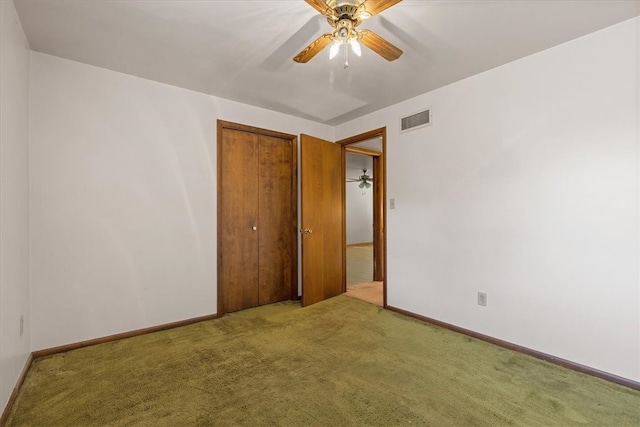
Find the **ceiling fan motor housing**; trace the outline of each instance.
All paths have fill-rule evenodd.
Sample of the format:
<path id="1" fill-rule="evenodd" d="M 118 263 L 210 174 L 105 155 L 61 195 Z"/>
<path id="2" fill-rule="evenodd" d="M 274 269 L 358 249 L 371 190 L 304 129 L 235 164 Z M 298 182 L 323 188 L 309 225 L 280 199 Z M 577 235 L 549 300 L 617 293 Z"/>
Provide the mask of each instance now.
<path id="1" fill-rule="evenodd" d="M 340 7 L 349 6 L 353 7 L 357 9 L 359 6 L 363 4 L 365 0 L 325 0 L 325 2 L 328 6 L 328 7 L 332 9 L 336 9 Z"/>
<path id="2" fill-rule="evenodd" d="M 360 8 L 355 6 L 340 6 L 333 9 L 333 13 L 327 16 L 327 22 L 339 32 L 344 28 L 350 33 L 362 22 L 358 12 Z"/>
<path id="3" fill-rule="evenodd" d="M 349 5 L 345 5 L 343 6 L 339 6 L 335 8 L 334 9 L 334 10 L 339 18 L 340 19 L 354 19 L 359 8 L 358 6 Z"/>

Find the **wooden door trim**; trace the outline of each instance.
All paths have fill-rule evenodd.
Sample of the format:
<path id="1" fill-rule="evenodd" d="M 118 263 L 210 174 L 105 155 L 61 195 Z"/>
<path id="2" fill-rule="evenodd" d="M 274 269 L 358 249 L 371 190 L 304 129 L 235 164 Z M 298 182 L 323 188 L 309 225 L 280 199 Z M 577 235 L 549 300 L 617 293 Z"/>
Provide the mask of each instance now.
<path id="1" fill-rule="evenodd" d="M 243 124 L 236 123 L 222 120 L 217 120 L 218 132 L 223 129 L 228 129 L 235 130 L 267 136 L 269 136 L 286 140 L 297 141 L 297 136 L 277 131 L 270 130 Z"/>
<path id="2" fill-rule="evenodd" d="M 382 127 L 337 141 L 336 143 L 342 145 L 342 181 L 346 182 L 346 152 L 349 151 L 372 156 L 374 161 L 374 171 L 373 176 L 374 184 L 374 223 L 375 227 L 374 232 L 374 262 L 378 265 L 382 266 L 383 284 L 383 307 L 387 308 L 387 240 L 386 235 L 387 223 L 386 200 L 386 127 Z M 343 250 L 344 276 L 344 286 L 346 290 L 346 192 L 343 192 Z M 350 145 L 377 138 L 381 138 L 382 142 L 382 152 L 355 147 L 349 147 Z M 375 251 L 376 245 L 380 250 Z"/>
<path id="3" fill-rule="evenodd" d="M 364 148 L 356 147 L 351 147 L 347 145 L 346 144 L 345 149 L 345 150 L 350 153 L 358 154 L 368 156 L 375 157 L 379 157 L 382 153 L 378 151 Z"/>
<path id="4" fill-rule="evenodd" d="M 292 301 L 298 298 L 298 186 L 297 177 L 298 173 L 297 154 L 298 137 L 294 135 L 247 125 L 217 119 L 216 161 L 217 175 L 216 193 L 217 201 L 217 264 L 217 316 L 224 315 L 223 292 L 222 262 L 223 250 L 220 237 L 222 232 L 221 215 L 224 204 L 221 195 L 221 188 L 223 181 L 221 170 L 222 148 L 220 142 L 222 138 L 222 134 L 225 129 L 239 131 L 278 138 L 290 141 L 292 149 L 291 192 L 291 213 L 292 223 L 290 228 L 291 262 L 291 286 L 290 293 Z"/>
<path id="5" fill-rule="evenodd" d="M 345 146 L 364 141 L 377 138 L 378 137 L 382 137 L 383 141 L 383 150 L 384 148 L 384 143 L 386 140 L 386 126 L 381 128 L 375 129 L 370 131 L 340 140 L 335 143 Z"/>
<path id="6" fill-rule="evenodd" d="M 387 229 L 383 222 L 386 218 L 384 211 L 385 203 L 384 195 L 386 191 L 384 182 L 385 170 L 381 155 L 380 157 L 373 157 L 373 179 L 374 183 L 373 200 L 374 208 L 373 213 L 374 221 L 374 246 L 373 250 L 374 262 L 374 281 L 384 281 L 386 274 L 385 253 L 386 255 L 385 244 L 386 240 L 384 232 Z"/>

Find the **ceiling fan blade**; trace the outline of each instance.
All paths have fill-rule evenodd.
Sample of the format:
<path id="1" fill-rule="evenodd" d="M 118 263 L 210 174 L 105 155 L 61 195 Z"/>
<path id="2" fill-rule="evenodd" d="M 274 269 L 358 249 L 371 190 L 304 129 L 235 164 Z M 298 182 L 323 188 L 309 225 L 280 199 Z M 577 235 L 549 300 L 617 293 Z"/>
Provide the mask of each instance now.
<path id="1" fill-rule="evenodd" d="M 364 4 L 366 11 L 372 16 L 376 15 L 402 1 L 403 0 L 366 0 Z"/>
<path id="2" fill-rule="evenodd" d="M 333 36 L 330 32 L 322 35 L 303 50 L 299 54 L 294 57 L 294 61 L 301 63 L 306 63 L 332 42 Z"/>
<path id="3" fill-rule="evenodd" d="M 305 0 L 308 4 L 322 14 L 326 14 L 326 13 L 329 8 L 329 6 L 322 0 Z"/>
<path id="4" fill-rule="evenodd" d="M 362 30 L 361 35 L 360 42 L 387 60 L 392 61 L 398 59 L 403 53 L 403 51 L 375 33 L 369 30 Z"/>

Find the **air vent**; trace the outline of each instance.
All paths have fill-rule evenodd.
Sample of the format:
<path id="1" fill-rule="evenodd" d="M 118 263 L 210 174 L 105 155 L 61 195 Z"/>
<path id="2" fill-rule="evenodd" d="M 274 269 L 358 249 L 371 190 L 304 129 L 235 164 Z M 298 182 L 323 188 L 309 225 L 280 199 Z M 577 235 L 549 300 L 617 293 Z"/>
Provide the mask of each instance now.
<path id="1" fill-rule="evenodd" d="M 420 112 L 401 118 L 401 128 L 400 133 L 405 132 L 431 125 L 431 118 L 430 109 L 427 109 Z"/>

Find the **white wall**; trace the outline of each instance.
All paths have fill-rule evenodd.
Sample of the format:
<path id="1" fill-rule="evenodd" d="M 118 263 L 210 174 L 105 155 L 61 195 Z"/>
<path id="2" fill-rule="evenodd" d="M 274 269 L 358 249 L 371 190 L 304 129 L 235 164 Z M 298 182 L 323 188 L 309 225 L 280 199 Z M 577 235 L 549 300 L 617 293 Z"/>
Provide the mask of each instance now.
<path id="1" fill-rule="evenodd" d="M 638 37 L 639 17 L 349 122 L 335 129 L 337 139 L 387 125 L 388 197 L 396 199 L 396 210 L 388 210 L 388 304 L 637 381 L 640 377 L 640 328 L 638 175 L 640 43 Z M 400 135 L 398 117 L 432 106 L 433 126 Z M 488 293 L 488 307 L 477 306 L 477 291 Z"/>
<path id="2" fill-rule="evenodd" d="M 28 228 L 27 96 L 29 60 L 24 39 L 11 2 L 2 2 L 2 103 L 0 254 L 2 402 L 6 402 L 27 352 L 216 312 L 216 118 L 297 134 L 306 133 L 333 141 L 386 125 L 388 129 L 388 195 L 396 198 L 397 210 L 388 210 L 388 304 L 640 381 L 639 196 L 638 173 L 639 19 L 629 21 L 380 111 L 334 129 L 308 121 L 38 53 L 31 53 L 31 349 L 26 341 L 29 335 Z M 399 135 L 398 116 L 432 106 L 434 126 Z M 21 339 L 16 332 L 19 313 L 25 313 L 27 331 Z M 476 291 L 488 292 L 488 307 L 476 306 Z M 4 60 L 15 52 L 19 61 Z"/>
<path id="3" fill-rule="evenodd" d="M 0 8 L 0 408 L 4 408 L 30 353 L 29 341 L 29 193 L 29 48 L 12 1 L 0 1 Z M 24 317 L 24 333 L 20 334 L 20 317 Z"/>
<path id="4" fill-rule="evenodd" d="M 359 188 L 359 183 L 355 182 L 346 182 L 346 244 L 370 243 L 373 242 L 373 188 L 365 189 Z M 346 176 L 349 178 L 356 178 L 363 174 L 362 169 L 346 167 Z M 372 177 L 370 169 L 368 173 Z"/>
<path id="5" fill-rule="evenodd" d="M 333 139 L 333 129 L 327 126 L 182 89 L 34 52 L 32 56 L 31 156 L 32 204 L 32 349 L 36 350 L 214 313 L 217 309 L 216 234 L 216 119 L 222 119 L 294 134 L 305 133 L 328 139 Z"/>

